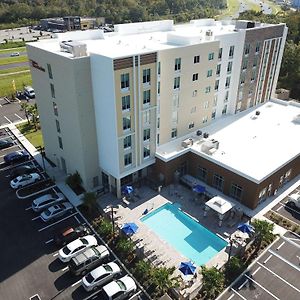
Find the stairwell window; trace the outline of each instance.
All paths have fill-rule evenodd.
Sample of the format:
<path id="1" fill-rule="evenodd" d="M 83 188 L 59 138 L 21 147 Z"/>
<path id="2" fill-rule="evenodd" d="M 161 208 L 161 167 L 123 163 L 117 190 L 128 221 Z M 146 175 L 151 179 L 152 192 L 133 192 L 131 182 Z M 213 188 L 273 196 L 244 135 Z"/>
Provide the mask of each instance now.
<path id="1" fill-rule="evenodd" d="M 132 153 L 128 153 L 124 155 L 124 165 L 127 166 L 131 165 L 132 163 Z"/>
<path id="2" fill-rule="evenodd" d="M 145 90 L 147 91 L 143 91 L 143 102 L 144 106 L 145 104 L 149 104 L 150 102 L 150 97 L 151 95 L 150 90 Z"/>
<path id="3" fill-rule="evenodd" d="M 174 70 L 176 71 L 180 71 L 181 69 L 181 58 L 177 58 L 175 59 L 175 63 Z"/>
<path id="4" fill-rule="evenodd" d="M 122 99 L 122 110 L 129 110 L 130 108 L 130 95 L 125 95 L 127 96 L 123 96 Z"/>
<path id="5" fill-rule="evenodd" d="M 125 116 L 127 117 L 123 117 L 123 130 L 130 130 L 131 126 L 131 120 L 130 116 Z"/>
<path id="6" fill-rule="evenodd" d="M 150 128 L 146 128 L 148 129 L 144 129 L 143 134 L 143 140 L 146 141 L 150 140 Z"/>
<path id="7" fill-rule="evenodd" d="M 150 84 L 150 80 L 151 78 L 150 74 L 151 70 L 149 69 L 144 69 L 143 72 L 143 84 Z"/>
<path id="8" fill-rule="evenodd" d="M 52 98 L 55 98 L 55 93 L 54 84 L 50 83 L 50 87 L 51 93 Z"/>
<path id="9" fill-rule="evenodd" d="M 179 89 L 180 89 L 180 77 L 175 77 L 174 80 L 174 90 Z"/>
<path id="10" fill-rule="evenodd" d="M 131 147 L 132 143 L 131 142 L 131 136 L 126 136 L 123 141 L 124 149 L 132 148 Z"/>
<path id="11" fill-rule="evenodd" d="M 196 56 L 194 56 L 194 64 L 201 62 L 200 61 L 200 56 L 198 55 Z"/>
<path id="12" fill-rule="evenodd" d="M 129 73 L 124 73 L 126 74 L 121 74 L 121 89 L 129 89 Z"/>

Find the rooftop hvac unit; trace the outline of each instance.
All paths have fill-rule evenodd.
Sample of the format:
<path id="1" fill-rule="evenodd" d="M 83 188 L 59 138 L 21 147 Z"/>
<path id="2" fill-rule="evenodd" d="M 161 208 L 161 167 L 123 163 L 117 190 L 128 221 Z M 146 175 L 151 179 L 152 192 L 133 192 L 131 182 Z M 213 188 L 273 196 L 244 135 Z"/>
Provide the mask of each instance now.
<path id="1" fill-rule="evenodd" d="M 210 37 L 213 36 L 213 32 L 211 30 L 207 30 L 206 32 L 206 36 Z"/>
<path id="2" fill-rule="evenodd" d="M 187 148 L 192 146 L 193 144 L 193 140 L 194 139 L 191 138 L 187 139 L 183 141 L 182 141 L 181 145 L 183 146 L 181 147 Z"/>
<path id="3" fill-rule="evenodd" d="M 209 133 L 205 132 L 204 134 L 203 132 L 203 137 L 206 138 L 210 137 L 209 136 Z"/>
<path id="4" fill-rule="evenodd" d="M 260 115 L 260 111 L 256 111 L 255 113 L 257 117 L 258 116 Z"/>
<path id="5" fill-rule="evenodd" d="M 196 134 L 197 136 L 201 136 L 202 135 L 202 131 L 201 130 L 197 130 Z"/>
<path id="6" fill-rule="evenodd" d="M 77 41 L 73 41 L 69 40 L 71 41 L 64 41 L 60 43 L 60 44 L 61 51 L 67 52 L 72 54 L 75 57 L 80 57 L 87 56 L 87 51 L 86 44 Z"/>

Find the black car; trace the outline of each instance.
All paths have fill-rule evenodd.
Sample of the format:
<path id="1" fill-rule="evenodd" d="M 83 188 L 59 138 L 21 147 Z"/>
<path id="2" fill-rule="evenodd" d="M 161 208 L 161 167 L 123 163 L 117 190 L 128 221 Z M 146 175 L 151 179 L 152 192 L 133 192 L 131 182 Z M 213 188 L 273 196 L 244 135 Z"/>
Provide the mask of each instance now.
<path id="1" fill-rule="evenodd" d="M 22 175 L 27 174 L 36 173 L 38 170 L 36 166 L 32 165 L 24 165 L 15 168 L 11 171 L 10 176 L 11 178 L 15 178 Z"/>
<path id="2" fill-rule="evenodd" d="M 81 225 L 77 227 L 70 227 L 66 228 L 59 233 L 54 239 L 55 243 L 59 246 L 63 246 L 71 242 L 80 237 L 90 234 L 91 232 L 90 228 L 89 228 L 85 226 Z"/>
<path id="3" fill-rule="evenodd" d="M 30 157 L 29 153 L 27 151 L 23 150 L 19 150 L 19 151 L 12 152 L 4 156 L 4 159 L 5 163 L 10 164 L 11 164 L 24 161 L 29 159 Z"/>
<path id="4" fill-rule="evenodd" d="M 0 149 L 4 149 L 10 147 L 14 145 L 14 143 L 10 140 L 2 139 L 4 140 L 0 140 Z"/>

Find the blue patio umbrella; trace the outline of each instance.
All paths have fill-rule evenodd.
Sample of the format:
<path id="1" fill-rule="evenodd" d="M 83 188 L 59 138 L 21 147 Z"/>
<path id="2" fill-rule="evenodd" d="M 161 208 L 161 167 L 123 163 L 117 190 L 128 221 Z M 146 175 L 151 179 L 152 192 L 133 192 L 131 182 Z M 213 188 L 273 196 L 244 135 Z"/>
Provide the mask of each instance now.
<path id="1" fill-rule="evenodd" d="M 207 190 L 206 189 L 204 186 L 200 185 L 196 185 L 193 187 L 193 191 L 197 193 L 203 193 Z"/>
<path id="2" fill-rule="evenodd" d="M 125 186 L 122 188 L 122 192 L 127 195 L 131 194 L 134 190 L 132 186 Z"/>
<path id="3" fill-rule="evenodd" d="M 237 229 L 244 233 L 248 233 L 249 234 L 253 232 L 254 232 L 254 230 L 253 226 L 247 223 L 243 223 L 243 224 L 238 225 Z"/>
<path id="4" fill-rule="evenodd" d="M 127 235 L 131 235 L 137 232 L 138 228 L 138 226 L 134 223 L 125 223 L 122 228 L 122 231 Z"/>
<path id="5" fill-rule="evenodd" d="M 179 269 L 184 275 L 191 275 L 195 273 L 196 267 L 191 263 L 193 262 L 181 262 Z"/>

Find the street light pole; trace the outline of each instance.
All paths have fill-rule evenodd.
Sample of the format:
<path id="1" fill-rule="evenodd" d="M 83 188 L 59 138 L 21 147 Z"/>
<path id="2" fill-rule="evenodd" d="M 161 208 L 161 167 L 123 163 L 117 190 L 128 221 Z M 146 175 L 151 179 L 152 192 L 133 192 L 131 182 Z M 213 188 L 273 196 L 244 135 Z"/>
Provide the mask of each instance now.
<path id="1" fill-rule="evenodd" d="M 114 242 L 115 233 L 115 229 L 114 218 L 113 214 L 114 214 L 113 206 L 111 204 L 111 213 L 112 227 L 113 236 L 113 240 Z"/>
<path id="2" fill-rule="evenodd" d="M 234 241 L 231 237 L 229 241 L 230 245 L 228 257 L 228 261 L 226 262 L 229 262 L 231 257 L 233 243 Z"/>

